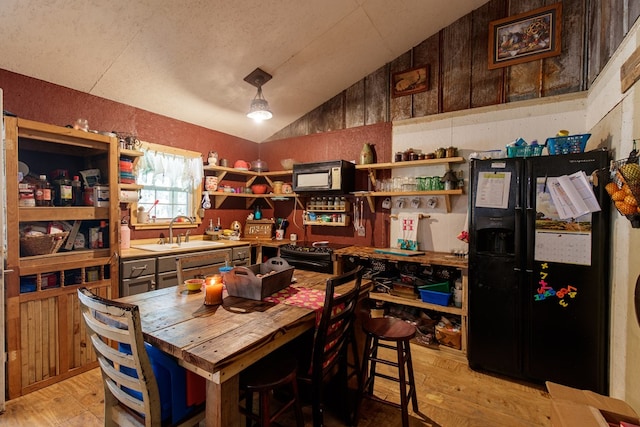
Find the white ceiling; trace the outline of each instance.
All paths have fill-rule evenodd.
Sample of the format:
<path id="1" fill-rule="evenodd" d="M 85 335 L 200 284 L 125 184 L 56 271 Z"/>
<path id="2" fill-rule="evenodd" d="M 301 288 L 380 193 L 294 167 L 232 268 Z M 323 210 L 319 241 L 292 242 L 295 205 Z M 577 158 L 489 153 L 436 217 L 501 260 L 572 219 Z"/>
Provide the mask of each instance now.
<path id="1" fill-rule="evenodd" d="M 26 75 L 250 140 L 260 142 L 464 15 L 484 4 L 488 0 L 274 0 L 0 0 L 0 68 Z M 258 66 L 274 76 L 262 88 L 274 114 L 274 119 L 257 124 L 244 116 L 257 89 L 242 79 Z"/>

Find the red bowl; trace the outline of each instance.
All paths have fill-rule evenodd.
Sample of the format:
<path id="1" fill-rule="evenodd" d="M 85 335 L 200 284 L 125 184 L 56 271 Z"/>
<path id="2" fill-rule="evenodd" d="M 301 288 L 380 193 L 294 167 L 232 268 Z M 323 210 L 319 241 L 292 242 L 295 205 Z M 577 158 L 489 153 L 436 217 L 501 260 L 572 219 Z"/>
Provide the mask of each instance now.
<path id="1" fill-rule="evenodd" d="M 251 189 L 254 194 L 264 194 L 267 192 L 268 186 L 265 184 L 253 184 L 252 186 L 251 184 Z"/>

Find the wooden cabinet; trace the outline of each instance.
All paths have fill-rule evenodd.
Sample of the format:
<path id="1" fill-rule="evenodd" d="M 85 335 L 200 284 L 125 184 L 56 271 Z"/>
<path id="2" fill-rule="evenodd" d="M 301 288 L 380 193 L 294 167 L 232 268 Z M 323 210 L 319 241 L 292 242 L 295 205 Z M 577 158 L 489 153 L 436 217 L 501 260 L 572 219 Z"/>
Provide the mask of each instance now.
<path id="1" fill-rule="evenodd" d="M 179 253 L 148 256 L 141 258 L 126 259 L 122 260 L 120 269 L 121 273 L 121 287 L 120 292 L 121 296 L 127 296 L 178 285 L 176 262 L 178 258 L 182 259 L 183 275 L 185 279 L 219 273 L 219 268 L 224 266 L 228 262 L 232 265 L 247 265 L 250 261 L 250 245 L 221 249 L 197 251 L 186 253 Z"/>
<path id="2" fill-rule="evenodd" d="M 446 306 L 424 302 L 417 295 L 414 299 L 373 291 L 369 292 L 369 298 L 375 301 L 382 301 L 389 303 L 429 310 L 438 313 L 459 316 L 461 327 L 460 333 L 461 337 L 461 347 L 459 351 L 440 345 L 441 348 L 465 354 L 467 350 L 467 320 L 468 314 L 467 303 L 468 281 L 468 267 L 467 260 L 463 258 L 452 258 L 449 254 L 434 252 L 427 252 L 423 255 L 409 257 L 389 254 L 383 254 L 375 252 L 376 248 L 353 246 L 336 250 L 335 254 L 337 258 L 336 272 L 342 272 L 342 257 L 358 259 L 360 263 L 388 265 L 411 264 L 417 267 L 445 267 L 457 270 L 462 282 L 461 308 L 450 305 Z"/>
<path id="3" fill-rule="evenodd" d="M 101 173 L 101 184 L 108 184 L 112 191 L 117 189 L 117 142 L 115 138 L 13 117 L 4 117 L 6 137 L 7 245 L 6 303 L 7 379 L 9 398 L 14 398 L 97 366 L 95 355 L 89 342 L 79 309 L 76 294 L 78 287 L 85 286 L 101 296 L 109 298 L 117 296 L 118 264 L 115 260 L 118 231 L 117 197 L 107 206 L 30 207 L 19 204 L 18 172 L 27 166 L 32 174 L 45 174 L 49 177 L 52 170 L 67 169 L 72 177 L 80 170 L 99 169 Z M 99 230 L 103 242 L 102 247 L 92 249 L 71 247 L 54 253 L 43 251 L 38 255 L 25 255 L 20 229 L 27 224 L 38 224 L 42 226 L 63 222 L 79 225 L 81 233 L 90 228 Z"/>
<path id="4" fill-rule="evenodd" d="M 273 202 L 288 200 L 291 198 L 298 200 L 298 195 L 293 193 L 285 194 L 275 194 L 271 193 L 263 194 L 254 194 L 250 192 L 250 187 L 255 183 L 266 183 L 268 186 L 273 187 L 274 182 L 281 178 L 289 177 L 293 174 L 291 170 L 268 172 L 258 172 L 220 166 L 204 165 L 204 171 L 205 175 L 212 175 L 218 177 L 218 190 L 227 187 L 227 191 L 217 191 L 209 193 L 214 202 L 212 207 L 219 208 L 228 197 L 245 199 L 247 209 L 258 199 L 263 199 L 273 209 Z M 243 191 L 235 191 L 239 189 Z"/>
<path id="5" fill-rule="evenodd" d="M 446 170 L 451 169 L 452 164 L 464 163 L 464 158 L 460 157 L 450 157 L 444 158 L 388 163 L 383 163 L 360 165 L 356 165 L 356 170 L 366 170 L 368 174 L 372 187 L 376 189 L 377 177 L 377 171 L 403 168 L 418 167 L 420 168 L 440 166 L 441 170 L 443 165 Z M 410 191 L 357 191 L 355 196 L 363 196 L 367 198 L 369 206 L 372 212 L 375 210 L 375 197 L 412 196 L 421 196 L 425 195 L 444 196 L 447 212 L 450 212 L 451 208 L 450 196 L 463 195 L 463 188 L 459 188 L 451 190 Z"/>

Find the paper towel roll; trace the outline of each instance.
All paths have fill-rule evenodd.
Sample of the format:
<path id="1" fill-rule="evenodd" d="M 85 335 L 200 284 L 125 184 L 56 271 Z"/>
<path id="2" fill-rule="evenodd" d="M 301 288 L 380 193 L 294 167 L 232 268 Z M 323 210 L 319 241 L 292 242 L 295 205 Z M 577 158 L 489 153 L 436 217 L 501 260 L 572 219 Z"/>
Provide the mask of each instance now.
<path id="1" fill-rule="evenodd" d="M 139 198 L 138 191 L 134 190 L 121 190 L 120 192 L 120 196 L 119 201 L 122 203 L 130 203 L 137 202 Z"/>

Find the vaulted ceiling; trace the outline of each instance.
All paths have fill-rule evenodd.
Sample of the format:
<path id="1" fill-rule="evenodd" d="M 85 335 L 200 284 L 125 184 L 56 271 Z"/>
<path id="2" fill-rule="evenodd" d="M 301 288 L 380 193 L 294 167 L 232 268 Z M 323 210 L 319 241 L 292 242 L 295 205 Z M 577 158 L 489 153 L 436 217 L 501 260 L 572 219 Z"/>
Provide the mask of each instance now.
<path id="1" fill-rule="evenodd" d="M 482 5 L 488 0 L 279 0 L 269 2 L 253 0 L 46 0 L 1 0 L 0 8 L 0 68 L 8 70 L 250 140 L 260 142 L 456 20 Z M 257 124 L 245 116 L 256 89 L 242 79 L 258 66 L 274 76 L 262 89 L 275 117 L 268 121 Z"/>

